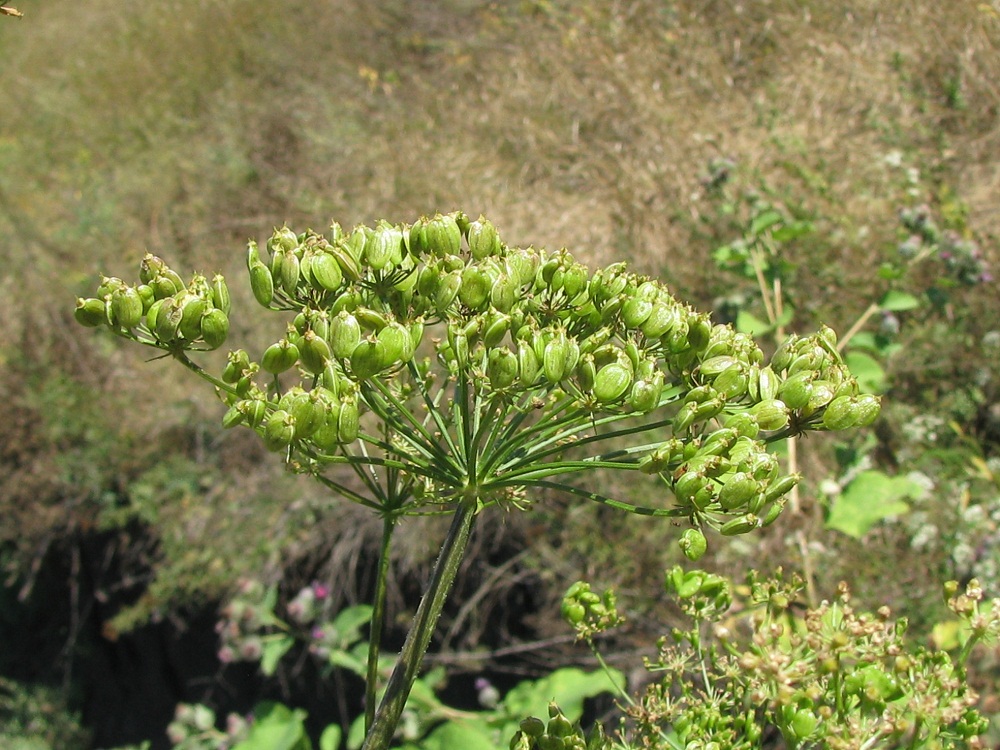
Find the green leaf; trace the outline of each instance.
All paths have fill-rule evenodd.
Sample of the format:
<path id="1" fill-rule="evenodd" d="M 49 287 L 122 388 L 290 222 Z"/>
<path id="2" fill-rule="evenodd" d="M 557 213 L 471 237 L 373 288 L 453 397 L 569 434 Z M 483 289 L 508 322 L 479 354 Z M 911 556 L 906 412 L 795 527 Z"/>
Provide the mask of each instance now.
<path id="1" fill-rule="evenodd" d="M 785 242 L 805 236 L 813 232 L 814 226 L 811 222 L 805 221 L 794 221 L 775 230 L 772 234 L 773 239 L 777 242 Z"/>
<path id="2" fill-rule="evenodd" d="M 772 332 L 776 327 L 788 325 L 794 317 L 795 311 L 791 305 L 787 305 L 783 307 L 782 312 L 776 324 L 772 324 L 757 317 L 745 310 L 740 310 L 737 314 L 735 326 L 738 331 L 754 336 L 762 336 Z"/>
<path id="3" fill-rule="evenodd" d="M 342 737 L 342 730 L 340 726 L 335 724 L 330 724 L 324 730 L 319 741 L 319 750 L 338 750 Z"/>
<path id="4" fill-rule="evenodd" d="M 857 380 L 861 391 L 876 394 L 883 393 L 886 388 L 886 375 L 882 366 L 871 356 L 863 352 L 851 350 L 845 356 L 845 362 Z"/>
<path id="5" fill-rule="evenodd" d="M 889 290 L 883 297 L 879 304 L 880 308 L 885 311 L 899 312 L 914 309 L 921 305 L 920 299 L 914 295 L 896 290 Z"/>
<path id="6" fill-rule="evenodd" d="M 370 623 L 373 609 L 370 605 L 356 605 L 341 610 L 333 621 L 330 626 L 337 633 L 340 646 L 346 649 L 361 639 L 360 629 Z"/>
<path id="7" fill-rule="evenodd" d="M 739 332 L 748 334 L 754 336 L 761 336 L 766 334 L 773 330 L 774 326 L 768 322 L 763 320 L 744 310 L 740 310 L 737 315 L 735 327 Z"/>
<path id="8" fill-rule="evenodd" d="M 909 512 L 909 505 L 903 500 L 918 497 L 925 491 L 920 485 L 905 476 L 889 476 L 880 471 L 870 470 L 859 473 L 834 503 L 826 523 L 826 527 L 846 534 L 856 539 L 860 539 L 881 520 Z"/>
<path id="9" fill-rule="evenodd" d="M 282 634 L 276 634 L 269 636 L 265 636 L 262 640 L 261 670 L 265 675 L 270 676 L 274 674 L 281 659 L 295 643 L 293 636 Z"/>
<path id="10" fill-rule="evenodd" d="M 311 744 L 305 730 L 304 721 L 307 714 L 302 708 L 293 710 L 281 704 L 272 702 L 262 702 L 254 708 L 254 719 L 246 739 L 234 746 L 232 750 L 311 750 Z"/>
<path id="11" fill-rule="evenodd" d="M 613 684 L 603 671 L 587 672 L 577 668 L 562 668 L 536 681 L 526 681 L 520 683 L 507 693 L 502 702 L 504 708 L 509 714 L 522 718 L 530 716 L 547 717 L 548 703 L 556 701 L 570 721 L 576 721 L 582 716 L 585 699 L 619 688 L 624 688 L 624 676 L 616 670 L 612 670 Z"/>
<path id="12" fill-rule="evenodd" d="M 776 224 L 781 223 L 783 219 L 782 215 L 777 211 L 773 209 L 769 209 L 755 216 L 751 222 L 748 232 L 752 237 L 760 234 Z"/>
<path id="13" fill-rule="evenodd" d="M 493 734 L 485 722 L 469 718 L 462 718 L 446 722 L 440 725 L 419 743 L 421 750 L 455 750 L 459 748 L 463 750 L 496 750 L 497 746 Z"/>
<path id="14" fill-rule="evenodd" d="M 363 744 L 365 737 L 365 718 L 362 713 L 352 722 L 348 730 L 347 741 L 346 745 L 348 750 L 358 750 Z"/>

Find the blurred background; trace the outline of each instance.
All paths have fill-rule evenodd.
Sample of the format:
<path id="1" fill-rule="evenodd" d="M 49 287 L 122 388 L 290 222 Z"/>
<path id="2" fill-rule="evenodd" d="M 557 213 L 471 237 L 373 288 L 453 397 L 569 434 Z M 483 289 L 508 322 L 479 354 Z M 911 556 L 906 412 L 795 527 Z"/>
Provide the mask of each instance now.
<path id="1" fill-rule="evenodd" d="M 861 436 L 810 439 L 798 449 L 803 481 L 799 506 L 751 542 L 713 540 L 709 567 L 740 577 L 749 566 L 803 571 L 817 596 L 830 596 L 843 578 L 865 604 L 907 615 L 915 639 L 941 638 L 941 581 L 978 577 L 990 596 L 1000 595 L 1000 306 L 994 280 L 1000 232 L 1000 2 L 844 0 L 367 0 L 252 2 L 248 0 L 20 0 L 24 18 L 0 17 L 0 566 L 0 740 L 15 748 L 102 748 L 149 741 L 154 749 L 171 747 L 164 730 L 182 701 L 242 714 L 268 696 L 307 709 L 316 727 L 351 718 L 350 683 L 299 658 L 265 678 L 252 663 L 220 659 L 219 622 L 230 599 L 253 586 L 273 587 L 282 603 L 317 585 L 334 608 L 367 601 L 381 522 L 289 475 L 247 430 L 222 431 L 220 402 L 179 369 L 72 321 L 74 300 L 92 294 L 100 273 L 131 279 L 145 250 L 184 271 L 225 272 L 235 299 L 231 345 L 257 351 L 281 332 L 256 324 L 243 270 L 246 242 L 286 223 L 300 231 L 456 210 L 491 218 L 508 244 L 566 248 L 591 266 L 621 260 L 668 283 L 676 295 L 775 344 L 779 333 L 858 327 L 852 357 L 867 389 L 884 395 L 883 419 Z M 480 529 L 434 650 L 448 654 L 449 687 L 460 694 L 485 674 L 499 686 L 589 658 L 559 620 L 558 601 L 568 584 L 580 577 L 617 589 L 630 608 L 630 628 L 615 646 L 626 671 L 663 630 L 661 571 L 681 558 L 673 526 L 556 498 L 542 498 L 530 513 L 493 517 Z M 405 524 L 395 551 L 390 644 L 398 644 L 440 539 L 441 524 L 431 518 Z M 976 678 L 988 714 L 1000 712 L 994 655 L 984 653 Z M 769 324 L 757 272 L 772 292 L 777 278 L 786 314 L 779 327 Z M 860 490 L 851 482 L 865 472 L 883 477 Z"/>

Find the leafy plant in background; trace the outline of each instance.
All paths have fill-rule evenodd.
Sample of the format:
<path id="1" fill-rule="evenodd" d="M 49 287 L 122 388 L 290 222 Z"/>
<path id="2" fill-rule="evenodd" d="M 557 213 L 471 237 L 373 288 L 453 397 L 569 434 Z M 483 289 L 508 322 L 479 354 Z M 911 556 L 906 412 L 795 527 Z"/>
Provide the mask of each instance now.
<path id="1" fill-rule="evenodd" d="M 1000 632 L 1000 600 L 983 601 L 983 591 L 974 579 L 963 591 L 955 581 L 945 585 L 945 598 L 959 625 L 955 656 L 908 643 L 906 619 L 894 619 L 886 606 L 873 613 L 856 611 L 847 584 L 841 584 L 836 599 L 808 608 L 797 603 L 805 584 L 798 577 L 763 579 L 752 571 L 745 587 L 734 588 L 728 579 L 698 569 L 685 571 L 677 565 L 666 572 L 665 589 L 690 621 L 690 627 L 675 627 L 659 641 L 659 655 L 645 663 L 652 680 L 636 700 L 622 692 L 626 721 L 617 741 L 610 740 L 599 727 L 588 737 L 577 727 L 534 719 L 525 720 L 510 747 L 522 750 L 646 747 L 668 750 L 750 750 L 774 745 L 777 735 L 790 750 L 802 748 L 949 748 L 982 747 L 979 738 L 988 723 L 975 708 L 976 694 L 967 684 L 966 667 L 977 644 L 995 642 Z M 612 591 L 599 596 L 580 581 L 567 590 L 562 614 L 599 657 L 593 636 L 620 623 Z M 741 607 L 732 608 L 735 592 L 741 591 Z"/>
<path id="2" fill-rule="evenodd" d="M 881 394 L 888 388 L 885 363 L 904 348 L 896 339 L 900 329 L 899 314 L 923 307 L 942 312 L 950 301 L 952 289 L 987 282 L 992 278 L 979 247 L 961 232 L 965 220 L 955 199 L 944 202 L 949 228 L 942 229 L 926 203 L 899 210 L 901 240 L 894 256 L 879 265 L 876 276 L 885 286 L 878 299 L 863 310 L 837 344 L 863 392 Z M 765 317 L 755 315 L 753 300 L 738 293 L 722 300 L 723 312 L 734 320 L 736 329 L 760 336 L 771 336 L 780 345 L 796 313 L 789 300 L 789 283 L 796 267 L 788 258 L 790 245 L 809 237 L 815 230 L 814 222 L 797 218 L 786 208 L 767 199 L 768 189 L 749 189 L 734 198 L 724 189 L 737 165 L 727 160 L 717 160 L 710 165 L 705 181 L 710 190 L 721 199 L 721 214 L 736 217 L 744 224 L 741 236 L 716 248 L 711 255 L 717 267 L 755 283 L 755 295 Z M 835 486 L 827 482 L 830 507 L 826 527 L 860 539 L 880 520 L 908 512 L 907 499 L 921 497 L 926 489 L 905 476 L 892 477 L 877 469 L 862 466 L 863 456 L 852 466 L 845 467 L 845 477 Z M 916 268 L 936 260 L 939 270 L 925 290 L 914 294 L 912 276 Z M 789 471 L 797 469 L 796 440 L 788 442 Z M 909 171 L 911 183 L 918 179 L 915 170 Z M 823 384 L 808 383 L 807 390 Z M 870 331 L 873 318 L 879 323 Z"/>
<path id="3" fill-rule="evenodd" d="M 476 519 L 484 511 L 528 508 L 544 491 L 555 490 L 641 515 L 686 519 L 693 525 L 681 543 L 692 560 L 705 551 L 705 527 L 730 535 L 748 533 L 775 521 L 798 477 L 782 474 L 767 444 L 804 431 L 869 425 L 879 414 L 878 398 L 861 394 L 828 327 L 811 336 L 789 338 L 768 363 L 752 338 L 680 303 L 659 283 L 615 264 L 591 272 L 568 253 L 508 247 L 488 220 L 457 213 L 420 219 L 411 225 L 381 222 L 345 233 L 335 222 L 327 234 L 276 229 L 263 252 L 251 241 L 248 252 L 249 285 L 263 309 L 288 316 L 286 334 L 254 359 L 244 350 L 231 351 L 219 374 L 209 372 L 189 355 L 222 347 L 229 333 L 230 297 L 225 279 L 196 274 L 186 282 L 160 258 L 147 253 L 140 265 L 138 285 L 104 276 L 95 297 L 77 300 L 77 321 L 162 351 L 215 388 L 227 406 L 223 425 L 249 427 L 295 472 L 310 476 L 334 493 L 371 509 L 383 519 L 383 535 L 366 668 L 365 750 L 384 749 L 391 743 Z M 394 528 L 407 514 L 452 514 L 437 562 L 380 703 L 376 699 L 389 552 Z M 576 474 L 615 470 L 658 476 L 670 497 L 657 507 L 640 507 L 570 481 Z"/>

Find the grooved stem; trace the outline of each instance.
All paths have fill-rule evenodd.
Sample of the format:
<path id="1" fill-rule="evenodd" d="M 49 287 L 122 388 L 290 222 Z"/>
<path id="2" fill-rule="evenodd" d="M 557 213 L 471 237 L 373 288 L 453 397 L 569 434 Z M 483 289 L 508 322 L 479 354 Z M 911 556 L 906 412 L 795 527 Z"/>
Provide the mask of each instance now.
<path id="1" fill-rule="evenodd" d="M 388 750 L 409 694 L 418 672 L 465 552 L 477 511 L 476 502 L 465 501 L 459 505 L 435 566 L 428 586 L 424 593 L 403 647 L 389 680 L 384 697 L 376 712 L 361 750 Z"/>

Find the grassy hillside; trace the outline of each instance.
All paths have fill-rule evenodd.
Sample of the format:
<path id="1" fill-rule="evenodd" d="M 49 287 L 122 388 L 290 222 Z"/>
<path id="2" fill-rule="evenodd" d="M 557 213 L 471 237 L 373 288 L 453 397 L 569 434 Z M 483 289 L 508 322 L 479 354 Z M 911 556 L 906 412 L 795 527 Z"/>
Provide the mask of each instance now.
<path id="1" fill-rule="evenodd" d="M 739 566 L 748 554 L 798 567 L 813 553 L 820 588 L 846 575 L 862 580 L 857 593 L 900 606 L 933 590 L 940 576 L 965 571 L 937 547 L 936 558 L 910 543 L 911 528 L 890 527 L 857 544 L 823 530 L 817 485 L 840 470 L 843 451 L 871 454 L 886 468 L 929 472 L 950 493 L 978 456 L 986 488 L 995 487 L 990 409 L 1000 395 L 995 352 L 983 344 L 999 319 L 995 283 L 955 275 L 953 258 L 933 258 L 903 282 L 875 273 L 909 236 L 899 211 L 923 206 L 953 241 L 974 244 L 984 267 L 996 266 L 1000 244 L 1000 8 L 997 2 L 734 1 L 400 0 L 267 3 L 231 0 L 122 3 L 109 0 L 21 0 L 22 19 L 0 18 L 0 388 L 9 409 L 0 447 L 0 552 L 24 603 L 46 556 L 72 560 L 90 535 L 100 533 L 115 563 L 102 574 L 125 598 L 97 613 L 108 634 L 222 596 L 239 574 L 360 559 L 358 520 L 297 483 L 246 436 L 221 432 L 219 405 L 167 366 L 71 323 L 73 299 L 92 287 L 97 273 L 127 276 L 146 249 L 181 267 L 228 274 L 237 307 L 253 304 L 241 282 L 245 242 L 285 222 L 298 227 L 394 220 L 454 209 L 490 216 L 509 243 L 568 248 L 585 262 L 627 259 L 642 271 L 663 277 L 684 297 L 725 317 L 726 304 L 763 317 L 753 277 L 721 269 L 712 252 L 746 232 L 753 201 L 765 200 L 813 230 L 779 248 L 792 330 L 812 330 L 821 320 L 843 331 L 892 286 L 921 297 L 921 308 L 899 312 L 901 352 L 887 361 L 888 418 L 870 445 L 804 447 L 808 508 L 759 550 L 731 549 L 718 564 Z M 638 588 L 673 557 L 673 530 L 622 520 L 596 522 L 593 510 L 554 504 L 528 519 L 513 519 L 483 544 L 483 560 L 530 540 L 550 598 L 581 570 Z M 917 414 L 932 415 L 948 441 L 931 461 L 905 427 Z M 431 553 L 425 527 L 400 546 L 399 572 L 420 575 Z M 890 578 L 866 550 L 891 548 L 909 574 Z M 249 348 L 275 334 L 248 327 L 230 337 Z M 943 501 L 968 507 L 992 499 L 955 491 Z M 929 523 L 954 516 L 950 506 L 923 508 Z M 625 562 L 608 550 L 623 538 L 636 550 Z M 867 330 L 893 323 L 874 315 Z"/>

